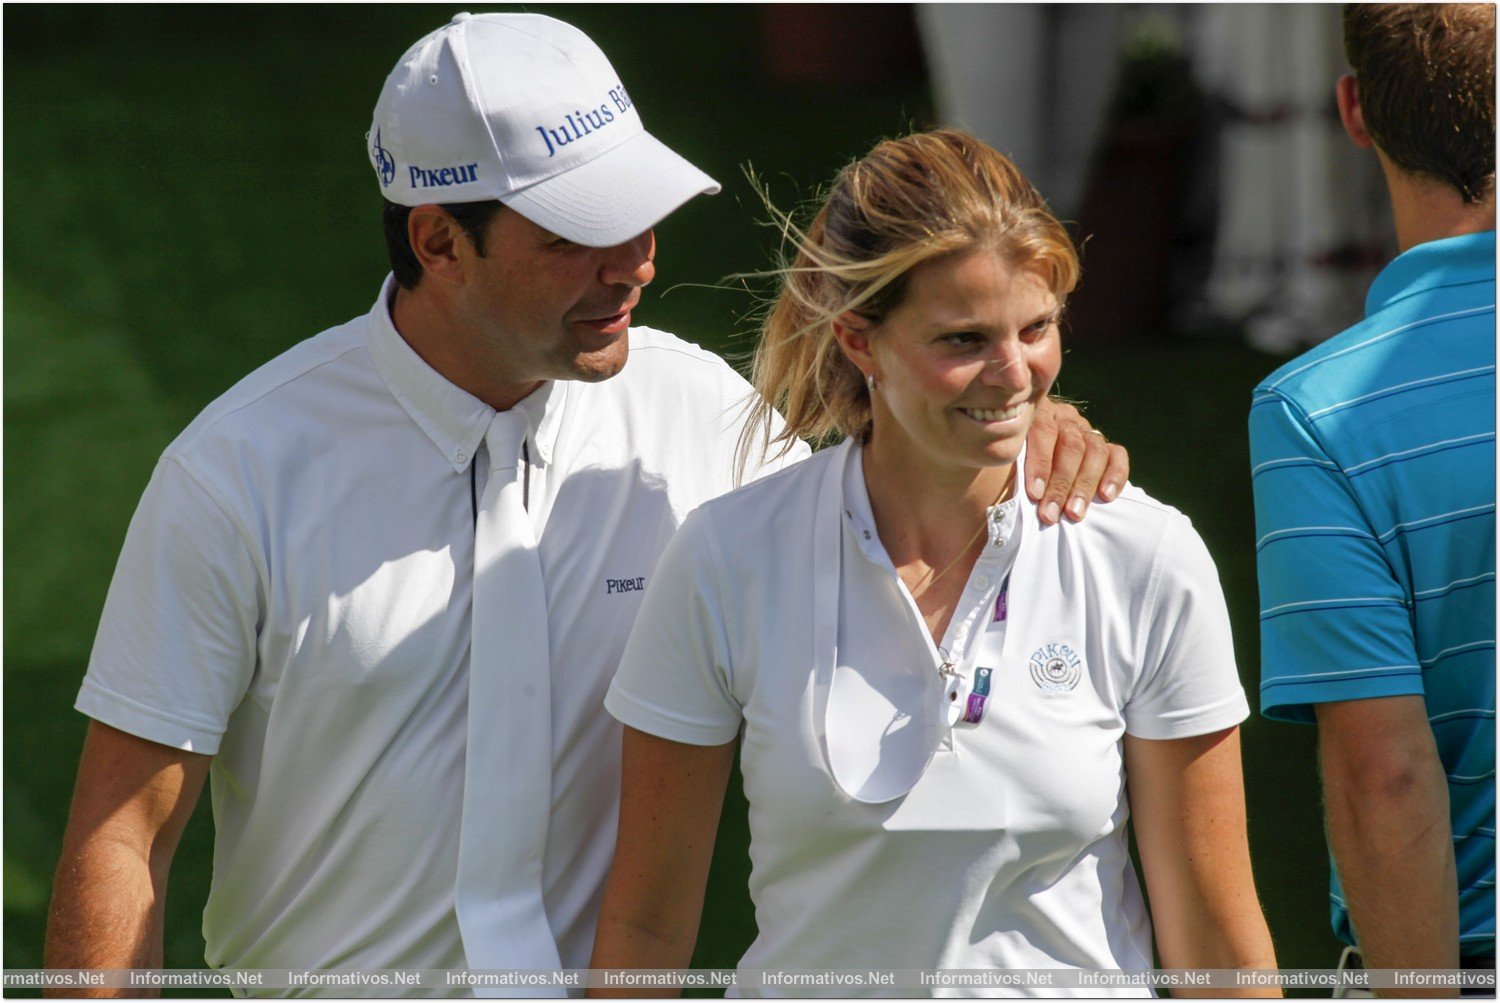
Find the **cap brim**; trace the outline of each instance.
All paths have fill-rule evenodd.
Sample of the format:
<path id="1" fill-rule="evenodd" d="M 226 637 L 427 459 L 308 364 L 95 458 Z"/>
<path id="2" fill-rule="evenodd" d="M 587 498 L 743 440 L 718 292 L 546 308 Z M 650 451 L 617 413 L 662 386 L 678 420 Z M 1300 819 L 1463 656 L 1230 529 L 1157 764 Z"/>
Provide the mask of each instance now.
<path id="1" fill-rule="evenodd" d="M 576 243 L 592 247 L 613 247 L 646 232 L 695 195 L 718 193 L 721 185 L 649 134 L 643 131 L 583 164 L 500 199 L 537 225 Z"/>

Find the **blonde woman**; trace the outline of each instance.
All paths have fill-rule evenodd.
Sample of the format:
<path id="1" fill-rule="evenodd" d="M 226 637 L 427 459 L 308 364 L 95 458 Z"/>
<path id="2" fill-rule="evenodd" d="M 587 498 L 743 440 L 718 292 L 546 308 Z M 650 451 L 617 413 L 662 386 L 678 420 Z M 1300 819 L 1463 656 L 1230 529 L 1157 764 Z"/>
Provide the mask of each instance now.
<path id="1" fill-rule="evenodd" d="M 626 725 L 620 833 L 595 945 L 594 967 L 683 967 L 691 958 L 720 807 L 737 739 L 750 809 L 752 892 L 760 934 L 741 961 L 742 968 L 1153 968 L 1153 941 L 1163 967 L 1275 967 L 1272 947 L 1253 886 L 1246 838 L 1237 724 L 1249 713 L 1235 669 L 1225 606 L 1211 559 L 1186 517 L 1132 487 L 1080 524 L 1043 525 L 1016 480 L 1032 416 L 1060 370 L 1059 315 L 1080 271 L 1069 237 L 1011 162 L 965 133 L 940 131 L 885 142 L 845 170 L 798 244 L 754 361 L 765 436 L 774 404 L 787 418 L 782 442 L 843 436 L 841 445 L 698 509 L 673 538 L 654 577 L 605 706 Z M 1143 895 L 1127 849 L 1134 828 L 1148 895 Z"/>

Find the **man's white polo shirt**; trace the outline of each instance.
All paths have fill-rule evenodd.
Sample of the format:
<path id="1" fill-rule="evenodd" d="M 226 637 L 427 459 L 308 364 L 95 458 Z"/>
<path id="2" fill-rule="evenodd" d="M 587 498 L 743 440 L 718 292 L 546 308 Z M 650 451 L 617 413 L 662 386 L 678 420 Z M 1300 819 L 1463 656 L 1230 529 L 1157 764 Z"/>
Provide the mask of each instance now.
<path id="1" fill-rule="evenodd" d="M 976 563 L 946 638 L 965 701 L 981 667 L 991 670 L 985 711 L 976 724 L 950 713 L 945 682 L 876 533 L 864 494 L 857 446 L 848 443 L 703 506 L 688 519 L 664 555 L 605 703 L 632 728 L 688 744 L 719 745 L 743 730 L 741 763 L 750 811 L 752 879 L 759 935 L 740 963 L 746 969 L 907 968 L 1151 968 L 1151 927 L 1128 850 L 1122 738 L 1171 739 L 1209 733 L 1237 724 L 1249 713 L 1236 671 L 1223 595 L 1209 554 L 1184 515 L 1131 487 L 1082 523 L 1042 527 L 1024 499 L 1009 526 L 1003 506 L 994 511 L 989 552 Z M 847 990 L 788 985 L 789 995 L 844 994 Z"/>
<path id="2" fill-rule="evenodd" d="M 488 465 L 474 465 L 493 411 L 428 368 L 396 332 L 388 316 L 389 279 L 370 314 L 305 341 L 246 378 L 203 412 L 164 453 L 128 532 L 77 706 L 96 720 L 159 743 L 215 756 L 211 771 L 216 837 L 213 886 L 203 920 L 209 964 L 238 967 L 462 968 L 466 960 L 453 908 L 464 777 L 474 511 Z M 552 794 L 543 879 L 546 909 L 564 967 L 587 967 L 600 889 L 612 856 L 618 791 L 618 725 L 601 709 L 604 694 L 661 550 L 689 510 L 734 486 L 734 447 L 750 387 L 718 358 L 664 333 L 635 327 L 624 371 L 603 383 L 549 383 L 518 405 L 529 421 L 527 506 L 540 541 L 552 659 L 552 748 L 529 767 L 552 770 Z M 492 797 L 506 799 L 509 763 L 495 763 L 486 781 Z M 517 803 L 517 814 L 549 807 Z"/>

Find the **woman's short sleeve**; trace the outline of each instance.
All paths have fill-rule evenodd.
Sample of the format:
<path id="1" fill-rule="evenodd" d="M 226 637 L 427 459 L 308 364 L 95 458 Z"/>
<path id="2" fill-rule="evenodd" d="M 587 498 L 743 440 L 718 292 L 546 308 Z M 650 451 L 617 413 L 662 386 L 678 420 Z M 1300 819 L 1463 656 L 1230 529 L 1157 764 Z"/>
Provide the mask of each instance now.
<path id="1" fill-rule="evenodd" d="M 1201 735 L 1239 724 L 1250 712 L 1238 674 L 1227 609 L 1216 567 L 1207 549 L 1187 518 L 1175 512 L 1159 541 L 1139 631 L 1141 672 L 1124 708 L 1127 733 L 1146 739 L 1171 739 Z"/>

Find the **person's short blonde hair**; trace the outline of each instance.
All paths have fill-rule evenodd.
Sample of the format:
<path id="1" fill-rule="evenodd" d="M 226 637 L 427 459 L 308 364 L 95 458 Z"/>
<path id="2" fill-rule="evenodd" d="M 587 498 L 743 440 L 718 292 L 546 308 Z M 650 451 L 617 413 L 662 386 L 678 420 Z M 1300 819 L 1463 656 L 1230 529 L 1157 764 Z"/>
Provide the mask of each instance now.
<path id="1" fill-rule="evenodd" d="M 1078 281 L 1080 267 L 1073 241 L 1014 163 L 976 138 L 958 130 L 942 129 L 881 142 L 863 158 L 844 167 L 811 223 L 802 231 L 785 215 L 770 207 L 793 254 L 777 271 L 780 287 L 766 315 L 752 366 L 752 380 L 759 393 L 741 441 L 740 456 L 778 444 L 784 453 L 798 437 L 818 444 L 846 436 L 867 437 L 872 407 L 862 373 L 841 353 L 833 334 L 834 321 L 848 311 L 877 325 L 905 296 L 911 269 L 934 258 L 983 248 L 1002 256 L 1013 267 L 1038 268 L 1061 305 Z M 771 437 L 773 407 L 785 417 L 786 429 Z"/>

